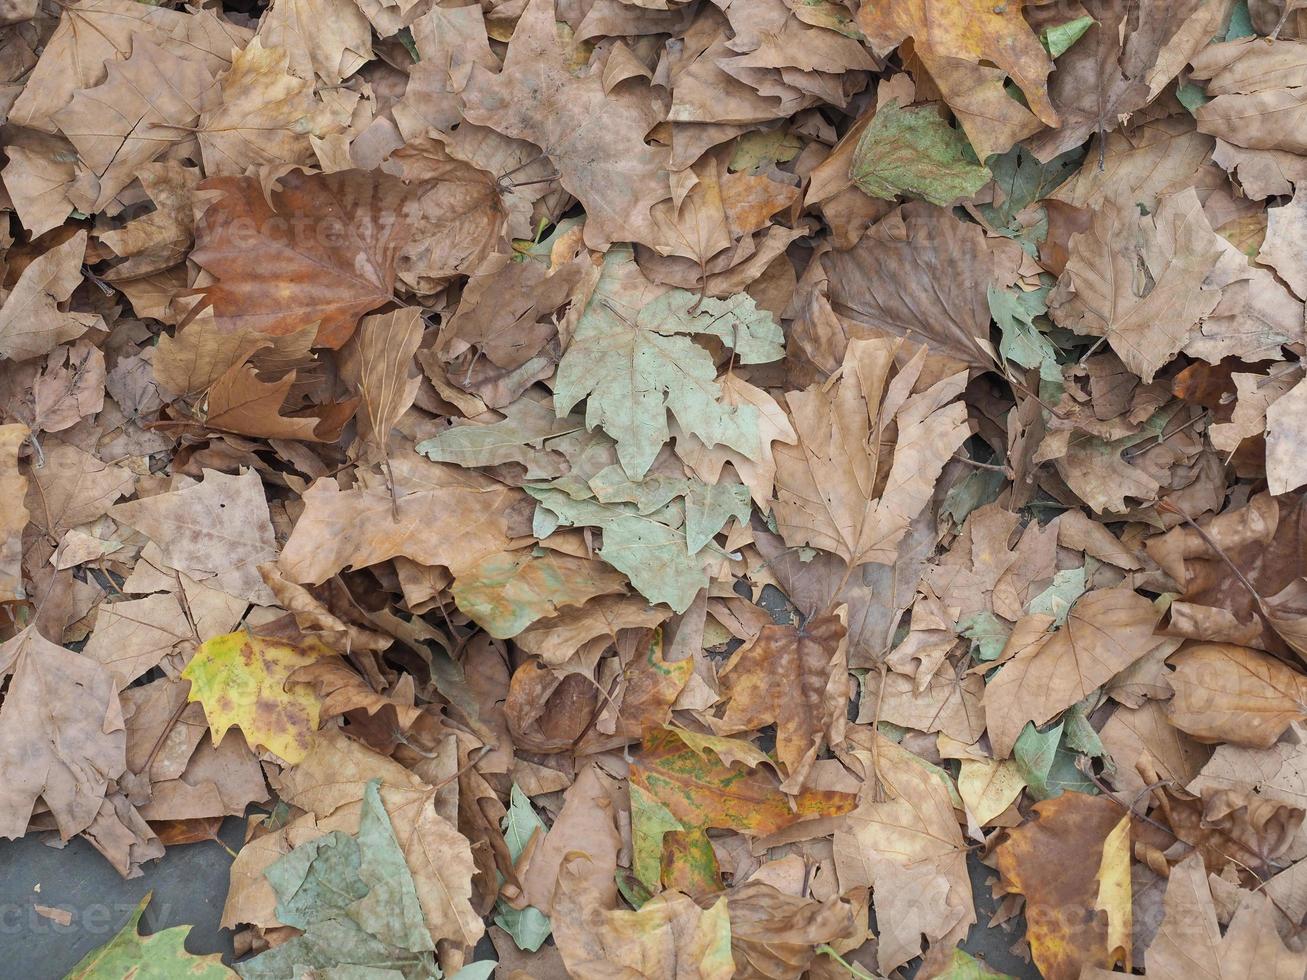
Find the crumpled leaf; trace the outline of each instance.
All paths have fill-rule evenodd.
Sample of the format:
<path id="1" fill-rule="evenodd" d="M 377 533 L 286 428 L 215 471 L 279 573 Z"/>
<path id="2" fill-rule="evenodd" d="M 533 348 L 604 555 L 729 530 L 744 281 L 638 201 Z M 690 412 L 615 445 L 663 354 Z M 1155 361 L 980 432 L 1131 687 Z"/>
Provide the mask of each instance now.
<path id="1" fill-rule="evenodd" d="M 966 381 L 962 373 L 926 385 L 921 379 L 926 353 L 919 351 L 895 371 L 900 341 L 851 341 L 840 378 L 834 386 L 816 386 L 786 396 L 799 443 L 774 449 L 777 466 L 775 515 L 779 531 L 790 546 L 807 545 L 834 553 L 854 566 L 866 562 L 893 563 L 910 523 L 924 507 L 947 460 L 965 440 L 969 430 L 964 406 L 954 401 Z M 896 424 L 891 443 L 890 420 Z M 850 454 L 850 446 L 866 448 Z"/>
<path id="2" fill-rule="evenodd" d="M 991 177 L 989 170 L 974 160 L 974 154 L 963 136 L 947 124 L 932 107 L 901 108 L 895 99 L 878 108 L 871 123 L 862 133 L 854 150 L 850 173 L 854 184 L 870 196 L 892 200 L 905 191 L 942 208 L 975 195 Z"/>
<path id="3" fill-rule="evenodd" d="M 280 946 L 238 964 L 241 977 L 294 980 L 306 969 L 354 967 L 359 971 L 382 971 L 411 980 L 439 976 L 432 955 L 435 945 L 424 922 L 415 884 L 378 791 L 379 778 L 366 784 L 357 834 L 352 836 L 337 830 L 300 845 L 267 868 L 264 873 L 278 894 L 278 918 L 304 931 Z"/>
<path id="4" fill-rule="evenodd" d="M 261 745 L 292 764 L 304 759 L 317 728 L 321 699 L 308 683 L 287 683 L 293 672 L 332 653 L 316 639 L 298 645 L 243 631 L 208 638 L 197 650 L 181 675 L 192 683 L 187 700 L 202 702 L 215 745 L 219 744 L 231 726 L 239 727 L 250 745 Z"/>
<path id="5" fill-rule="evenodd" d="M 752 641 L 739 649 L 721 671 L 722 697 L 727 703 L 726 711 L 714 727 L 721 734 L 735 734 L 776 724 L 776 753 L 785 777 L 780 788 L 791 793 L 800 791 L 822 746 L 840 741 L 847 712 L 847 657 L 843 640 L 846 627 L 837 617 L 829 616 L 807 622 L 802 626 L 765 626 Z"/>
<path id="6" fill-rule="evenodd" d="M 87 241 L 85 231 L 81 231 L 44 253 L 26 267 L 0 306 L 0 359 L 26 360 L 46 354 L 58 344 L 76 339 L 99 319 L 95 315 L 60 311 L 57 304 L 67 300 L 81 280 L 81 268 Z"/>
<path id="7" fill-rule="evenodd" d="M 1026 721 L 1042 724 L 1083 698 L 1148 652 L 1155 644 L 1153 629 L 1161 615 L 1146 598 L 1125 589 L 1107 589 L 1088 593 L 1073 606 L 1063 627 L 1054 633 L 1043 632 L 1051 618 L 1035 613 L 1018 624 L 1005 652 L 1012 655 L 986 687 L 984 701 L 987 725 L 996 758 L 1007 758 Z"/>

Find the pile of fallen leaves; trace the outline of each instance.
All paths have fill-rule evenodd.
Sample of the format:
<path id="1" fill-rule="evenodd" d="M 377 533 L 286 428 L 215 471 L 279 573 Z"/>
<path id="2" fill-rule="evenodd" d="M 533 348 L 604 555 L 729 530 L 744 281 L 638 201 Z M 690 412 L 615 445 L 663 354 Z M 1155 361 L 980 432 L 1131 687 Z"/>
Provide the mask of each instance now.
<path id="1" fill-rule="evenodd" d="M 1300 0 L 282 0 L 243 9 L 112 0 L 0 1 L 0 414 L 0 835 L 84 836 L 124 876 L 255 806 L 221 918 L 238 932 L 241 977 L 451 977 L 612 978 L 979 977 L 996 975 L 959 945 L 972 929 L 995 928 L 1047 978 L 1301 978 L 1307 970 L 1307 332 L 1307 6 Z M 137 917 L 82 970 L 117 977 L 143 961 L 226 977 L 217 960 L 189 960 L 176 931 L 140 937 Z M 973 887 L 992 888 L 999 913 L 978 923 Z"/>

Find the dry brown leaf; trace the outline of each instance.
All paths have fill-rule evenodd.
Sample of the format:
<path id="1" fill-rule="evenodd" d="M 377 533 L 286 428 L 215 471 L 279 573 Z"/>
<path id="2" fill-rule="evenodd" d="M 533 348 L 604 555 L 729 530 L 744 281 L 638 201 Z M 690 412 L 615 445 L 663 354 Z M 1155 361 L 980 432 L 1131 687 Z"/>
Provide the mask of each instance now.
<path id="1" fill-rule="evenodd" d="M 1251 748 L 1269 748 L 1292 722 L 1307 719 L 1307 677 L 1260 651 L 1230 644 L 1201 643 L 1185 646 L 1168 660 L 1175 669 L 1168 679 L 1176 695 L 1167 705 L 1168 718 L 1174 726 L 1203 742 L 1223 742 Z"/>
<path id="2" fill-rule="evenodd" d="M 4 509 L 0 525 L 0 603 L 7 603 L 26 599 L 22 570 L 22 540 L 30 515 L 23 502 L 29 483 L 19 468 L 19 453 L 29 434 L 28 427 L 18 422 L 0 426 L 0 499 L 11 501 Z"/>
<path id="3" fill-rule="evenodd" d="M 1131 959 L 1130 943 L 1129 836 L 1113 842 L 1113 831 L 1124 819 L 1129 828 L 1129 819 L 1119 802 L 1104 796 L 1092 796 L 1068 791 L 1035 805 L 1035 818 L 1012 831 L 995 853 L 1005 887 L 1026 896 L 1027 933 L 1036 965 L 1048 980 L 1075 980 L 1086 967 L 1112 968 L 1118 955 L 1116 940 L 1125 916 L 1123 960 L 1128 969 Z M 1125 869 L 1127 888 L 1107 910 L 1100 909 L 1101 879 Z"/>
<path id="4" fill-rule="evenodd" d="M 350 342 L 342 352 L 342 376 L 357 389 L 360 401 L 359 427 L 360 459 L 365 462 L 374 462 L 385 458 L 391 430 L 415 400 L 420 386 L 420 375 L 415 369 L 414 356 L 422 339 L 424 325 L 419 308 L 407 309 L 365 317 Z"/>
<path id="5" fill-rule="evenodd" d="M 399 181 L 382 174 L 346 171 L 327 175 L 285 174 L 268 202 L 257 180 L 240 177 L 211 178 L 200 185 L 198 193 L 216 192 L 196 226 L 196 248 L 190 257 L 219 281 L 205 288 L 204 297 L 213 307 L 218 327 L 226 333 L 286 335 L 318 322 L 316 345 L 338 348 L 351 336 L 361 315 L 392 300 L 398 251 L 408 235 L 403 207 L 409 192 Z"/>
<path id="6" fill-rule="evenodd" d="M 848 699 L 847 660 L 844 625 L 836 615 L 808 621 L 800 628 L 776 625 L 764 627 L 751 642 L 740 648 L 720 672 L 722 699 L 727 703 L 725 712 L 713 727 L 718 733 L 726 735 L 758 730 L 773 723 L 776 727 L 776 752 L 785 778 L 780 787 L 791 794 L 800 791 L 822 747 L 842 741 Z"/>
<path id="7" fill-rule="evenodd" d="M 892 563 L 911 522 L 927 503 L 943 466 L 969 433 L 964 406 L 953 401 L 965 383 L 964 373 L 928 385 L 921 380 L 926 355 L 920 350 L 899 370 L 894 369 L 900 341 L 851 341 L 838 381 L 787 395 L 798 444 L 773 449 L 777 468 L 775 514 L 780 533 L 791 546 L 810 545 L 837 555 L 853 566 L 868 562 Z"/>
<path id="8" fill-rule="evenodd" d="M 883 933 L 878 954 L 880 971 L 888 973 L 920 953 L 923 934 L 933 944 L 950 947 L 962 939 L 976 920 L 966 863 L 966 847 L 956 820 L 946 774 L 882 736 L 873 733 L 872 751 L 856 751 L 868 781 L 860 795 L 859 805 L 834 833 L 834 857 L 842 893 L 863 885 L 872 887 L 878 924 Z"/>
<path id="9" fill-rule="evenodd" d="M 1041 725 L 1081 700 L 1150 651 L 1155 644 L 1154 630 L 1160 615 L 1151 602 L 1132 591 L 1117 588 L 1090 592 L 1073 605 L 1063 627 L 1029 642 L 1028 632 L 1020 622 L 1000 659 L 1006 661 L 998 673 L 986 686 L 984 700 L 987 727 L 996 758 L 1008 758 L 1017 737 L 1028 721 Z M 1046 630 L 1049 620 L 1041 614 L 1033 614 L 1022 623 Z"/>
<path id="10" fill-rule="evenodd" d="M 57 345 L 77 338 L 100 319 L 95 314 L 62 312 L 57 305 L 67 300 L 82 279 L 81 267 L 86 247 L 86 232 L 81 231 L 46 252 L 28 265 L 0 306 L 0 358 L 23 360 L 44 355 Z"/>

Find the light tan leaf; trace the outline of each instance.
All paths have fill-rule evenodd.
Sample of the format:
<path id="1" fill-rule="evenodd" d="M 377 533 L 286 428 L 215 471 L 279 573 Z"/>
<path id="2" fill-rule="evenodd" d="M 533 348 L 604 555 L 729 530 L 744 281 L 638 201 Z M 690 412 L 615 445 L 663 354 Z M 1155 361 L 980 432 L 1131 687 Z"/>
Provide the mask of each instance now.
<path id="1" fill-rule="evenodd" d="M 7 775 L 0 787 L 0 836 L 13 839 L 25 834 L 38 798 L 50 809 L 63 841 L 89 828 L 101 809 L 110 781 L 121 775 L 126 766 L 124 724 L 116 687 L 110 673 L 95 661 L 51 643 L 30 627 L 0 646 L 0 675 L 10 678 L 0 714 L 0 761 Z"/>
<path id="2" fill-rule="evenodd" d="M 57 345 L 77 338 L 100 319 L 96 314 L 61 312 L 56 304 L 66 301 L 82 280 L 81 267 L 86 248 L 86 231 L 80 231 L 62 243 L 47 251 L 26 267 L 0 307 L 0 358 L 23 360 L 43 355 Z"/>
<path id="3" fill-rule="evenodd" d="M 1026 783 L 1017 764 L 1011 760 L 979 760 L 965 759 L 961 761 L 957 784 L 959 793 L 977 825 L 983 827 L 1006 810 L 1017 799 Z"/>
<path id="4" fill-rule="evenodd" d="M 826 385 L 788 393 L 787 400 L 799 444 L 775 448 L 777 498 L 774 511 L 780 533 L 791 546 L 807 545 L 834 553 L 853 566 L 871 561 L 890 564 L 897 558 L 897 545 L 930 497 L 943 466 L 970 433 L 964 406 L 954 400 L 965 384 L 965 374 L 957 374 L 917 390 L 926 355 L 920 350 L 898 371 L 894 362 L 902 341 L 876 340 L 850 342 L 840 377 Z"/>
<path id="5" fill-rule="evenodd" d="M 134 485 L 133 474 L 124 466 L 108 465 L 73 445 L 50 440 L 43 442 L 44 466 L 29 468 L 26 506 L 33 524 L 55 541 L 60 540 L 68 529 L 97 520 L 109 511 L 115 500 L 131 492 Z"/>
<path id="6" fill-rule="evenodd" d="M 0 426 L 0 499 L 8 501 L 0 516 L 0 604 L 26 599 L 22 576 L 23 533 L 28 523 L 30 515 L 23 502 L 28 489 L 28 481 L 19 469 L 18 458 L 19 452 L 29 433 L 27 427 L 19 422 Z"/>
<path id="7" fill-rule="evenodd" d="M 1154 628 L 1161 616 L 1150 601 L 1130 590 L 1117 588 L 1089 592 L 1071 608 L 1064 627 L 1020 648 L 986 686 L 984 700 L 987 727 L 996 758 L 1007 758 L 1025 723 L 1043 724 L 1085 697 L 1147 653 L 1155 645 Z M 1019 623 L 1008 648 L 1025 632 Z"/>
<path id="8" fill-rule="evenodd" d="M 288 53 L 290 71 L 299 78 L 310 79 L 314 73 L 327 85 L 334 86 L 354 74 L 374 57 L 369 23 L 357 5 L 346 0 L 277 0 L 270 5 L 259 26 L 259 35 L 265 47 L 285 49 Z"/>
<path id="9" fill-rule="evenodd" d="M 1083 335 L 1105 337 L 1125 364 L 1147 383 L 1188 342 L 1200 320 L 1216 308 L 1220 292 L 1202 287 L 1222 252 L 1194 190 L 1188 189 L 1163 197 L 1154 213 L 1142 218 L 1134 207 L 1107 202 L 1093 215 L 1089 229 L 1071 238 L 1071 257 L 1055 291 L 1049 297 L 1050 314 L 1059 325 Z"/>
<path id="10" fill-rule="evenodd" d="M 1307 719 L 1307 678 L 1282 662 L 1255 649 L 1220 643 L 1190 644 L 1168 658 L 1175 670 L 1168 679 L 1176 694 L 1167 705 L 1167 716 L 1174 726 L 1202 742 L 1224 742 L 1250 748 L 1269 748 L 1292 722 Z"/>
<path id="11" fill-rule="evenodd" d="M 110 511 L 115 520 L 139 530 L 159 546 L 168 565 L 198 580 L 214 579 L 217 588 L 251 600 L 268 595 L 256 566 L 276 556 L 273 533 L 266 499 L 259 475 L 251 468 L 238 477 L 206 469 L 201 482 L 177 490 L 114 506 Z"/>
<path id="12" fill-rule="evenodd" d="M 872 886 L 879 929 L 894 935 L 895 942 L 882 942 L 878 954 L 880 971 L 887 974 L 920 953 L 922 934 L 933 944 L 952 946 L 962 938 L 976 919 L 967 867 L 966 846 L 955 817 L 947 775 L 879 734 L 874 734 L 876 754 L 860 749 L 855 753 L 868 779 L 857 806 L 834 835 L 834 857 L 842 893 L 859 886 Z M 930 894 L 930 902 L 918 898 Z"/>
<path id="13" fill-rule="evenodd" d="M 342 351 L 342 377 L 358 390 L 361 407 L 358 418 L 359 459 L 365 462 L 374 462 L 385 458 L 391 430 L 415 400 L 422 379 L 413 362 L 425 327 L 419 308 L 406 308 L 401 310 L 364 317 L 354 335 Z"/>
<path id="14" fill-rule="evenodd" d="M 1206 870 L 1200 857 L 1192 854 L 1171 871 L 1164 899 L 1164 917 L 1156 937 L 1146 953 L 1149 980 L 1231 980 L 1251 976 L 1275 980 L 1299 980 L 1307 970 L 1307 953 L 1290 951 L 1276 933 L 1269 897 L 1246 892 L 1225 935 L 1221 936 Z"/>
<path id="15" fill-rule="evenodd" d="M 189 139 L 215 81 L 208 65 L 201 61 L 183 59 L 143 38 L 134 41 L 131 55 L 124 60 L 106 63 L 107 78 L 99 85 L 76 92 L 68 105 L 53 115 L 54 122 L 77 149 L 80 161 L 88 170 L 80 172 L 70 197 L 79 210 L 89 213 L 102 212 L 137 175 L 139 168 L 153 161 L 175 144 Z"/>

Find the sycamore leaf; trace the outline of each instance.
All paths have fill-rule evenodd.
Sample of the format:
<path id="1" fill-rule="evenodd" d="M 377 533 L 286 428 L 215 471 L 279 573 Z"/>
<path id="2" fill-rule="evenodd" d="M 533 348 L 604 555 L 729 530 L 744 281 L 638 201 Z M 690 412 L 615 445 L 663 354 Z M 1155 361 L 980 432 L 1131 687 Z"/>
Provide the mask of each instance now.
<path id="1" fill-rule="evenodd" d="M 100 809 L 110 782 L 126 769 L 124 722 L 114 677 L 99 663 L 45 640 L 32 626 L 0 645 L 0 677 L 7 678 L 8 685 L 0 711 L 0 762 L 8 775 L 0 788 L 0 837 L 17 838 L 25 833 L 38 798 L 49 809 L 63 841 L 89 827 Z"/>
<path id="2" fill-rule="evenodd" d="M 1202 857 L 1194 853 L 1171 869 L 1163 902 L 1163 918 L 1156 937 L 1147 952 L 1148 976 L 1160 980 L 1234 980 L 1238 977 L 1255 975 L 1273 980 L 1292 980 L 1307 973 L 1307 953 L 1287 948 L 1276 929 L 1272 900 L 1268 895 L 1240 891 L 1239 903 L 1223 937 Z"/>
<path id="3" fill-rule="evenodd" d="M 747 769 L 698 752 L 671 729 L 659 729 L 647 736 L 632 768 L 631 781 L 659 803 L 685 828 L 726 828 L 754 836 L 764 836 L 807 818 L 842 814 L 853 808 L 854 799 L 848 794 L 834 791 L 805 791 L 787 798 L 775 777 L 763 768 Z M 741 750 L 746 753 L 753 747 L 741 743 Z M 721 739 L 725 744 L 739 740 Z"/>
<path id="4" fill-rule="evenodd" d="M 974 154 L 964 136 L 948 124 L 932 106 L 902 108 L 895 99 L 878 108 L 871 124 L 862 133 L 855 148 L 850 171 L 851 180 L 864 192 L 874 197 L 893 200 L 901 193 L 908 193 L 940 206 L 950 206 L 975 195 L 991 178 L 989 170 L 974 160 Z"/>
<path id="5" fill-rule="evenodd" d="M 533 808 L 530 799 L 515 783 L 510 790 L 510 803 L 502 822 L 504 837 L 510 856 L 515 862 L 532 846 L 533 840 L 543 839 L 548 829 Z M 510 934 L 518 948 L 532 952 L 537 951 L 551 933 L 552 927 L 547 916 L 537 908 L 529 905 L 519 909 L 511 906 L 501 898 L 496 903 L 495 924 Z"/>
<path id="6" fill-rule="evenodd" d="M 378 790 L 380 779 L 371 779 L 365 788 L 357 834 L 350 835 L 338 829 L 299 845 L 263 871 L 278 895 L 277 919 L 302 931 L 300 935 L 239 965 L 244 980 L 296 980 L 305 969 L 354 968 L 357 972 L 394 970 L 409 978 L 438 976 L 432 955 L 435 945 L 425 923 L 414 880 Z"/>
<path id="7" fill-rule="evenodd" d="M 823 745 L 841 742 L 848 702 L 847 655 L 844 639 L 845 627 L 838 617 L 826 616 L 806 622 L 802 628 L 786 625 L 765 626 L 752 641 L 739 649 L 721 671 L 722 695 L 728 706 L 715 729 L 721 734 L 734 734 L 776 724 L 776 751 L 786 778 L 781 787 L 788 792 L 799 792 Z"/>
<path id="8" fill-rule="evenodd" d="M 57 304 L 67 300 L 82 279 L 81 268 L 87 241 L 85 230 L 79 232 L 45 252 L 27 266 L 0 306 L 0 359 L 26 360 L 46 354 L 57 345 L 78 338 L 100 318 L 94 315 L 59 311 Z"/>
<path id="9" fill-rule="evenodd" d="M 787 400 L 799 443 L 775 448 L 777 498 L 774 511 L 779 532 L 790 546 L 806 545 L 834 553 L 853 566 L 871 561 L 892 564 L 911 522 L 925 507 L 945 463 L 966 439 L 969 431 L 965 407 L 955 399 L 965 385 L 965 372 L 926 385 L 921 378 L 926 359 L 924 350 L 916 352 L 900 370 L 894 362 L 902 342 L 885 340 L 851 341 L 838 382 L 788 393 Z"/>
<path id="10" fill-rule="evenodd" d="M 258 181 L 248 177 L 211 177 L 199 186 L 199 193 L 216 192 L 196 225 L 196 247 L 190 257 L 218 280 L 203 290 L 221 329 L 227 332 L 284 335 L 318 321 L 316 345 L 338 348 L 352 335 L 360 316 L 392 300 L 398 254 L 408 232 L 403 207 L 410 191 L 397 179 L 384 174 L 350 170 L 331 174 L 288 173 L 268 199 Z"/>
<path id="11" fill-rule="evenodd" d="M 82 164 L 89 170 L 86 189 L 78 179 L 70 196 L 77 208 L 88 213 L 101 212 L 138 175 L 139 169 L 185 138 L 195 126 L 214 79 L 204 62 L 180 58 L 142 37 L 133 43 L 131 54 L 126 60 L 106 62 L 107 79 L 100 85 L 76 92 L 69 104 L 54 114 L 54 120 L 77 149 Z"/>
<path id="12" fill-rule="evenodd" d="M 1155 644 L 1153 629 L 1161 615 L 1149 600 L 1127 589 L 1091 591 L 1071 609 L 1065 625 L 1057 632 L 1037 634 L 1034 642 L 1024 642 L 986 686 L 984 702 L 988 729 L 996 758 L 1007 758 L 1019 733 L 1029 720 L 1041 725 L 1083 698 L 1148 652 Z M 1048 624 L 1051 618 L 1033 613 L 1013 633 L 1014 642 L 1020 634 L 1029 637 L 1037 618 Z"/>
<path id="13" fill-rule="evenodd" d="M 186 951 L 184 944 L 191 927 L 177 926 L 144 936 L 138 933 L 140 921 L 153 894 L 147 893 L 123 927 L 111 940 L 87 954 L 66 976 L 64 980 L 119 980 L 128 976 L 138 980 L 167 980 L 183 976 L 197 980 L 224 980 L 236 977 L 235 973 L 223 964 L 219 953 L 197 956 Z"/>
<path id="14" fill-rule="evenodd" d="M 1014 830 L 995 852 L 1005 886 L 1026 896 L 1029 941 L 1036 965 L 1049 980 L 1076 980 L 1084 967 L 1111 968 L 1119 957 L 1130 966 L 1130 933 L 1127 919 L 1122 940 L 1122 916 L 1129 916 L 1129 872 L 1121 885 L 1120 872 L 1129 865 L 1129 846 L 1107 847 L 1123 817 L 1121 806 L 1113 798 L 1066 793 L 1035 805 L 1036 819 Z M 1107 912 L 1099 911 L 1101 883 L 1115 875 L 1113 888 L 1124 889 L 1124 906 L 1117 897 Z"/>
<path id="15" fill-rule="evenodd" d="M 521 551 L 513 553 L 490 555 L 459 573 L 452 592 L 459 608 L 493 636 L 504 639 L 517 635 L 533 622 L 552 616 L 564 607 L 581 605 L 592 597 L 624 592 L 624 578 L 602 563 L 547 551 L 539 555 Z"/>
<path id="16" fill-rule="evenodd" d="M 616 440 L 620 462 L 631 480 L 643 478 L 669 435 L 666 412 L 671 411 L 682 430 L 697 435 L 707 446 L 725 445 L 756 461 L 762 454 L 758 409 L 749 403 L 725 404 L 711 355 L 688 338 L 697 334 L 715 336 L 746 364 L 775 360 L 782 355 L 782 334 L 771 314 L 759 309 L 745 294 L 728 300 L 704 299 L 686 291 L 654 287 L 634 263 L 629 247 L 609 250 L 602 273 L 560 363 L 554 386 L 556 413 L 561 417 L 586 398 L 586 428 L 600 427 Z"/>
<path id="17" fill-rule="evenodd" d="M 192 682 L 188 700 L 202 702 L 215 745 L 219 744 L 230 727 L 239 727 L 249 744 L 263 746 L 289 762 L 298 762 L 305 756 L 317 727 L 321 701 L 311 685 L 301 682 L 287 683 L 293 671 L 332 654 L 323 644 L 313 639 L 300 646 L 242 631 L 209 638 L 198 649 L 181 676 Z"/>
<path id="18" fill-rule="evenodd" d="M 1176 670 L 1166 678 L 1176 694 L 1166 705 L 1167 719 L 1176 727 L 1202 742 L 1224 742 L 1252 748 L 1270 748 L 1291 723 L 1307 719 L 1307 678 L 1281 661 L 1255 649 L 1220 643 L 1200 643 L 1186 646 L 1168 660 Z"/>

